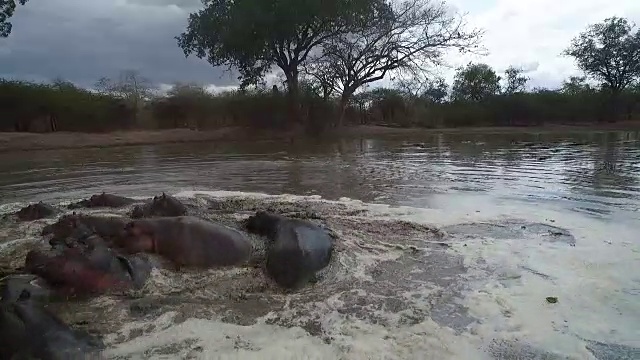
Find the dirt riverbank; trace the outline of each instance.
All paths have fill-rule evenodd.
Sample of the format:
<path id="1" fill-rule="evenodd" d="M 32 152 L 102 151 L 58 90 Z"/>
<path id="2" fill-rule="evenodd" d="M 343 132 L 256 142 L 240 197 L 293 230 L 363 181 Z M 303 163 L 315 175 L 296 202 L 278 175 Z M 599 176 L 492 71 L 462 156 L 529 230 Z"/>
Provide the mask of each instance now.
<path id="1" fill-rule="evenodd" d="M 206 131 L 198 131 L 186 129 L 121 131 L 106 133 L 85 133 L 63 132 L 42 134 L 32 133 L 20 133 L 12 132 L 0 133 L 0 151 L 12 151 L 75 148 L 123 146 L 169 143 L 258 140 L 270 140 L 294 141 L 298 136 L 292 132 L 278 132 L 236 127 L 231 127 Z M 397 128 L 378 126 L 353 126 L 327 133 L 331 137 L 355 137 L 381 135 L 411 136 L 413 138 L 422 134 L 465 132 L 473 133 L 546 132 L 559 132 L 605 130 L 640 130 L 640 121 L 606 124 L 592 124 L 585 126 L 550 125 L 539 127 L 474 127 L 439 129 L 407 128 Z"/>

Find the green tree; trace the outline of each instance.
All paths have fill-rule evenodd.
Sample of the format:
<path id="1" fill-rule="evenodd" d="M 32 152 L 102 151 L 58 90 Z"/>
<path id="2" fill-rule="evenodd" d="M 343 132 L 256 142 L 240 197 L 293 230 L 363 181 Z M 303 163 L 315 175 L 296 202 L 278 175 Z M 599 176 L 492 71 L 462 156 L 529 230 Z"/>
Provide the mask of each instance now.
<path id="1" fill-rule="evenodd" d="M 574 58 L 579 68 L 588 75 L 602 82 L 605 88 L 616 94 L 623 90 L 640 77 L 640 31 L 634 31 L 635 27 L 630 24 L 626 19 L 617 17 L 606 18 L 602 23 L 589 25 L 587 29 L 572 40 L 571 45 L 563 53 Z"/>
<path id="2" fill-rule="evenodd" d="M 524 92 L 526 88 L 526 85 L 529 80 L 529 78 L 523 75 L 523 69 L 510 66 L 505 71 L 506 80 L 506 84 L 504 89 L 504 93 L 509 95 L 517 93 Z"/>
<path id="3" fill-rule="evenodd" d="M 583 77 L 577 76 L 572 76 L 563 82 L 561 90 L 564 94 L 575 95 L 588 92 L 593 91 L 593 89 L 586 81 L 586 77 L 582 76 Z"/>
<path id="4" fill-rule="evenodd" d="M 201 58 L 206 58 L 213 66 L 227 66 L 238 70 L 242 88 L 260 82 L 265 74 L 275 66 L 279 67 L 285 75 L 290 102 L 291 117 L 295 120 L 300 120 L 299 97 L 299 77 L 300 69 L 307 60 L 311 52 L 329 38 L 349 30 L 352 22 L 357 20 L 362 12 L 368 11 L 370 3 L 377 0 L 203 0 L 204 9 L 190 15 L 187 28 L 177 39 L 186 56 L 193 54 Z"/>
<path id="5" fill-rule="evenodd" d="M 8 37 L 12 30 L 12 24 L 8 21 L 14 14 L 17 4 L 25 5 L 28 0 L 0 0 L 0 37 Z"/>
<path id="6" fill-rule="evenodd" d="M 485 64 L 474 64 L 470 63 L 465 67 L 459 68 L 455 76 L 452 88 L 452 99 L 459 101 L 480 101 L 485 99 L 490 96 L 497 94 L 500 90 L 500 78 L 490 66 Z"/>
<path id="7" fill-rule="evenodd" d="M 448 94 L 448 85 L 443 78 L 438 77 L 428 82 L 424 91 L 420 97 L 423 99 L 433 103 L 444 103 L 446 98 Z"/>
<path id="8" fill-rule="evenodd" d="M 190 83 L 176 82 L 167 93 L 167 97 L 188 97 L 193 98 L 206 97 L 210 97 L 206 90 L 202 85 L 195 83 Z"/>

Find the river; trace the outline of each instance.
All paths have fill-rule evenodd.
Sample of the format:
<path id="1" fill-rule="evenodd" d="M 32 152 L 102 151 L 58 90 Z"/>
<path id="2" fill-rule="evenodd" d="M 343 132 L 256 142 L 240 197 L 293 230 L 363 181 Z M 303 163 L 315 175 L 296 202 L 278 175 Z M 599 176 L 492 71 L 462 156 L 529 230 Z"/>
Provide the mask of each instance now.
<path id="1" fill-rule="evenodd" d="M 317 283 L 296 293 L 283 293 L 254 268 L 179 274 L 155 270 L 149 287 L 128 302 L 106 297 L 60 310 L 68 321 L 85 326 L 106 339 L 108 358 L 387 359 L 640 359 L 640 132 L 614 132 L 477 134 L 455 133 L 408 139 L 388 136 L 346 140 L 297 140 L 293 143 L 255 142 L 229 142 L 0 153 L 0 212 L 14 211 L 30 202 L 44 201 L 58 206 L 102 191 L 143 198 L 167 192 L 201 209 L 208 218 L 232 223 L 258 209 L 311 213 L 337 234 L 339 241 L 336 258 Z M 38 229 L 53 218 L 25 225 L 3 223 L 0 237 L 6 257 L 19 255 L 21 243 L 38 243 Z M 547 302 L 546 297 L 558 298 L 556 303 Z"/>

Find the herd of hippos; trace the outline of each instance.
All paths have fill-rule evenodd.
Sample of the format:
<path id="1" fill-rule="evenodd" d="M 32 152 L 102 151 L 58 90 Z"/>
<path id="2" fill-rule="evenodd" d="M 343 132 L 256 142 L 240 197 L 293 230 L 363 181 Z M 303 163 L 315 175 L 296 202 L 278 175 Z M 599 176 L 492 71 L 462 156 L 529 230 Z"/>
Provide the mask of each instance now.
<path id="1" fill-rule="evenodd" d="M 44 227 L 41 235 L 49 239 L 50 249 L 32 249 L 27 253 L 24 265 L 15 273 L 0 279 L 0 359 L 56 359 L 85 358 L 89 354 L 99 354 L 100 346 L 86 334 L 73 329 L 46 308 L 46 304 L 53 299 L 87 298 L 113 292 L 143 288 L 155 264 L 147 254 L 156 254 L 177 270 L 187 268 L 203 269 L 246 265 L 251 259 L 253 248 L 249 239 L 243 232 L 215 222 L 188 215 L 186 206 L 174 197 L 163 194 L 133 208 L 128 217 L 104 216 L 75 213 L 62 215 L 57 222 Z M 330 263 L 335 241 L 327 230 L 307 221 L 258 210 L 244 222 L 246 231 L 265 238 L 266 246 L 265 272 L 280 286 L 287 289 L 296 289 L 313 280 L 318 272 Z M 138 200 L 110 194 L 103 193 L 69 205 L 70 209 L 107 207 L 116 208 L 132 205 Z M 55 216 L 60 210 L 42 202 L 25 207 L 13 214 L 18 221 L 30 221 Z"/>

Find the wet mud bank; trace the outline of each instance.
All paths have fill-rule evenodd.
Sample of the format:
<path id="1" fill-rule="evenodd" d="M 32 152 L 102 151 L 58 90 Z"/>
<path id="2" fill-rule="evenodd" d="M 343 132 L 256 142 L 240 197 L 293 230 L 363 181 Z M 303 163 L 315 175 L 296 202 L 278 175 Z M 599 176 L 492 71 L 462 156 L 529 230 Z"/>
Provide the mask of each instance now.
<path id="1" fill-rule="evenodd" d="M 67 324 L 100 338 L 106 346 L 103 356 L 114 359 L 165 358 L 209 358 L 215 354 L 233 356 L 259 356 L 263 358 L 292 358 L 311 353 L 322 359 L 383 358 L 491 359 L 576 359 L 588 357 L 604 360 L 638 355 L 639 349 L 627 345 L 618 345 L 579 337 L 566 328 L 556 329 L 559 340 L 572 339 L 570 347 L 546 348 L 537 336 L 527 337 L 523 329 L 488 327 L 489 319 L 477 309 L 491 309 L 480 296 L 488 293 L 489 280 L 497 279 L 501 287 L 510 288 L 532 276 L 542 282 L 553 282 L 554 274 L 522 264 L 506 272 L 473 251 L 489 244 L 525 244 L 555 251 L 570 251 L 580 244 L 580 239 L 559 226 L 516 219 L 487 222 L 465 222 L 444 226 L 430 224 L 427 217 L 418 211 L 410 217 L 405 216 L 408 210 L 347 200 L 327 201 L 319 197 L 281 196 L 235 193 L 193 193 L 177 194 L 187 214 L 244 232 L 247 219 L 258 211 L 265 211 L 296 219 L 304 219 L 328 230 L 336 240 L 334 253 L 328 266 L 320 271 L 312 283 L 294 290 L 280 288 L 264 271 L 266 249 L 264 237 L 247 233 L 252 246 L 251 259 L 246 265 L 227 269 L 186 269 L 154 268 L 144 286 L 121 294 L 100 296 L 86 301 L 57 301 L 47 306 Z M 23 265 L 24 256 L 29 249 L 47 246 L 40 234 L 42 227 L 57 221 L 54 216 L 21 223 L 5 215 L 0 226 L 0 268 L 8 274 Z M 126 204 L 116 208 L 85 208 L 84 213 L 96 216 L 128 216 L 139 204 Z M 505 307 L 499 309 L 501 317 L 514 319 L 520 314 Z M 55 205 L 63 214 L 75 211 L 65 206 L 78 199 Z M 530 301 L 553 310 L 542 295 Z M 22 204 L 10 204 L 1 208 L 7 213 L 18 210 Z M 491 305 L 505 303 L 497 297 Z M 559 305 L 568 300 L 560 297 Z"/>

